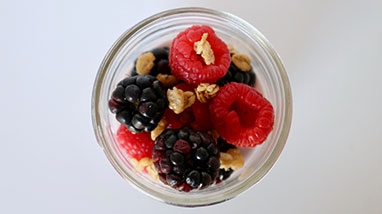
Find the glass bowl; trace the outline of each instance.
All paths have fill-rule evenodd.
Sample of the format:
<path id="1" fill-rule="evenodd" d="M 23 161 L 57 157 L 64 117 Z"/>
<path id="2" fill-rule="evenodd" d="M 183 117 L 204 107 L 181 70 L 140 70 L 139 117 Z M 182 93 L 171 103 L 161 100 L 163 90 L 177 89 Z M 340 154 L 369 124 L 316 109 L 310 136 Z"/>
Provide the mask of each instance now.
<path id="1" fill-rule="evenodd" d="M 203 206 L 219 203 L 231 199 L 247 190 L 262 179 L 275 163 L 283 149 L 291 126 L 292 104 L 291 90 L 286 72 L 281 60 L 266 38 L 254 27 L 243 19 L 228 13 L 204 8 L 179 8 L 162 12 L 147 18 L 126 31 L 120 37 L 114 44 L 106 55 L 100 66 L 94 85 L 92 97 L 92 121 L 97 140 L 109 160 L 118 173 L 126 180 L 139 190 L 151 197 L 169 204 L 188 207 Z M 275 113 L 274 127 L 266 141 L 252 149 L 246 149 L 242 151 L 245 159 L 245 163 L 243 168 L 234 172 L 227 180 L 202 190 L 187 192 L 181 192 L 171 188 L 152 178 L 135 167 L 118 147 L 115 135 L 119 125 L 114 116 L 108 109 L 108 100 L 117 83 L 131 72 L 135 60 L 141 53 L 159 46 L 170 45 L 171 40 L 181 31 L 193 25 L 209 25 L 215 30 L 217 35 L 225 42 L 232 45 L 236 50 L 249 56 L 257 78 L 255 87 L 272 103 Z"/>

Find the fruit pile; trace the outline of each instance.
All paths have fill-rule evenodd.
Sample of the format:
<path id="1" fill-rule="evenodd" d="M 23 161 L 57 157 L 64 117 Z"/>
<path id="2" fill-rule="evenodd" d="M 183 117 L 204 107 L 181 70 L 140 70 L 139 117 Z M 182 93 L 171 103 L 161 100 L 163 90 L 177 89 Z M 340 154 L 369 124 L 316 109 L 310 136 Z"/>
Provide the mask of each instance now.
<path id="1" fill-rule="evenodd" d="M 264 142 L 273 128 L 274 118 L 274 111 L 270 102 L 254 87 L 256 79 L 249 57 L 238 52 L 221 40 L 210 26 L 196 25 L 188 28 L 178 34 L 173 40 L 170 47 L 158 47 L 143 53 L 135 60 L 135 65 L 130 75 L 119 82 L 111 95 L 109 102 L 110 111 L 115 114 L 116 120 L 121 124 L 115 136 L 120 147 L 137 167 L 154 178 L 175 189 L 186 192 L 197 189 L 203 189 L 211 185 L 219 183 L 226 179 L 236 170 L 244 166 L 244 159 L 239 149 L 251 148 Z"/>

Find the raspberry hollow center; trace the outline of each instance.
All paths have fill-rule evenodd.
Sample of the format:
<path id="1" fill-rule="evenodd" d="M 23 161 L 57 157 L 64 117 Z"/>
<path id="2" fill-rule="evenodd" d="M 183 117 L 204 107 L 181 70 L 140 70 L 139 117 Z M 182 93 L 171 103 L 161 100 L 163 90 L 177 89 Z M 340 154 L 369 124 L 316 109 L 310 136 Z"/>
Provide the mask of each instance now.
<path id="1" fill-rule="evenodd" d="M 258 110 L 251 108 L 251 106 L 241 100 L 236 100 L 232 105 L 229 111 L 235 111 L 235 112 L 237 115 L 241 125 L 244 127 L 251 127 L 255 125 L 255 121 L 258 115 Z"/>

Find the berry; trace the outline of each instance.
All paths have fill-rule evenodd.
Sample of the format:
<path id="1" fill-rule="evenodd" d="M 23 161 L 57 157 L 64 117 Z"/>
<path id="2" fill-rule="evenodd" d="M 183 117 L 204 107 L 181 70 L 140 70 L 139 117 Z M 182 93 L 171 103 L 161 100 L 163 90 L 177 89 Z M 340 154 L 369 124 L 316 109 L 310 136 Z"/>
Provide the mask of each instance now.
<path id="1" fill-rule="evenodd" d="M 154 77 L 150 75 L 137 75 L 139 76 L 128 77 L 119 82 L 116 88 L 112 93 L 111 98 L 109 101 L 109 107 L 112 113 L 116 113 L 116 118 L 119 122 L 127 127 L 131 132 L 151 131 L 156 127 L 162 116 L 168 104 L 164 90 L 158 80 Z"/>
<path id="2" fill-rule="evenodd" d="M 181 32 L 176 37 L 172 42 L 169 55 L 169 64 L 173 75 L 186 82 L 195 86 L 199 85 L 201 83 L 214 83 L 225 75 L 228 70 L 231 60 L 229 51 L 225 43 L 216 35 L 214 30 L 211 27 L 202 25 L 203 26 L 192 26 Z M 194 43 L 200 41 L 204 33 L 208 33 L 206 40 L 210 45 L 213 52 L 214 60 L 213 64 L 206 64 L 205 59 L 199 55 L 197 53 L 194 49 Z"/>
<path id="3" fill-rule="evenodd" d="M 256 78 L 255 74 L 253 71 L 252 66 L 250 70 L 250 71 L 245 72 L 240 70 L 235 64 L 231 62 L 229 69 L 225 76 L 217 81 L 218 86 L 222 86 L 230 82 L 244 83 L 250 86 L 254 86 Z"/>
<path id="4" fill-rule="evenodd" d="M 274 118 L 274 111 L 270 102 L 266 99 L 254 88 L 244 84 L 232 82 L 223 86 L 212 101 L 209 107 L 211 114 L 211 119 L 215 129 L 220 135 L 220 136 L 231 144 L 240 147 L 253 147 L 263 142 L 267 137 L 273 128 Z"/>
<path id="5" fill-rule="evenodd" d="M 182 82 L 177 84 L 176 83 L 175 87 L 184 91 L 189 91 L 194 92 L 194 86 L 191 85 L 184 82 Z"/>
<path id="6" fill-rule="evenodd" d="M 147 132 L 135 133 L 130 132 L 125 126 L 121 125 L 120 126 L 117 131 L 117 140 L 120 146 L 128 156 L 137 159 L 138 161 L 145 157 L 150 158 L 151 158 L 151 156 L 152 150 L 154 146 L 154 142 L 151 138 L 151 134 Z"/>
<path id="7" fill-rule="evenodd" d="M 187 192 L 193 189 L 202 189 L 214 183 L 219 178 L 220 162 L 219 158 L 220 154 L 216 145 L 212 137 L 206 133 L 193 130 L 191 127 L 184 127 L 180 129 L 167 129 L 156 138 L 154 147 L 152 153 L 152 158 L 154 165 L 158 172 L 159 177 L 162 182 L 180 191 L 185 191 Z"/>
<path id="8" fill-rule="evenodd" d="M 227 178 L 231 176 L 231 174 L 235 171 L 230 168 L 227 169 L 227 170 L 223 168 L 222 167 L 219 171 L 219 176 L 218 181 L 222 181 L 227 179 Z"/>
<path id="9" fill-rule="evenodd" d="M 211 130 L 213 126 L 211 121 L 210 118 L 209 104 L 207 103 L 201 103 L 197 98 L 195 102 L 191 107 L 194 117 L 194 121 L 190 124 L 195 130 L 202 131 L 206 131 Z"/>
<path id="10" fill-rule="evenodd" d="M 227 141 L 220 137 L 217 140 L 217 146 L 220 152 L 226 152 L 230 149 L 232 148 L 236 148 L 237 147 L 233 145 L 228 143 Z"/>
<path id="11" fill-rule="evenodd" d="M 152 60 L 153 65 L 149 71 L 145 71 L 145 74 L 149 74 L 155 76 L 159 74 L 159 73 L 164 74 L 171 74 L 171 70 L 170 70 L 168 58 L 169 54 L 169 47 L 159 47 L 151 50 L 140 55 L 136 61 L 135 62 L 134 67 L 132 72 L 132 76 L 139 75 L 137 71 L 137 62 L 140 58 L 145 56 L 145 54 L 150 53 L 154 56 L 153 61 Z"/>
<path id="12" fill-rule="evenodd" d="M 166 127 L 166 128 L 177 129 L 190 124 L 194 119 L 194 117 L 192 111 L 189 109 L 187 109 L 179 114 L 173 113 L 175 112 L 168 108 L 167 108 L 164 113 L 163 117 L 166 122 L 167 122 Z"/>
<path id="13" fill-rule="evenodd" d="M 185 110 L 187 111 L 180 113 L 183 114 L 192 114 L 192 121 L 188 123 L 194 130 L 201 131 L 207 131 L 212 129 L 212 123 L 210 119 L 209 107 L 209 103 L 202 103 L 197 99 L 196 99 L 193 105 L 188 109 Z M 189 91 L 194 92 L 194 88 L 192 85 L 185 83 L 180 83 L 175 86 L 175 87 L 184 91 Z M 185 117 L 182 115 L 180 115 L 180 117 Z"/>

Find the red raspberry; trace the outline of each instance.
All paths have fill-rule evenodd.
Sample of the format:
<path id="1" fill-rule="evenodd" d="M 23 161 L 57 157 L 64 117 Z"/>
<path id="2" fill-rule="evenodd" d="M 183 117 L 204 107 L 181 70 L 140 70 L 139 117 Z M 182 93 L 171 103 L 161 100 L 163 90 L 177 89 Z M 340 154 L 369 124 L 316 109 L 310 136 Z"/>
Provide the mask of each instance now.
<path id="1" fill-rule="evenodd" d="M 191 124 L 194 130 L 201 131 L 206 131 L 211 130 L 213 126 L 210 118 L 209 103 L 202 103 L 198 100 L 196 99 L 195 103 L 191 106 L 193 114 L 195 119 Z"/>
<path id="2" fill-rule="evenodd" d="M 154 142 L 151 138 L 151 136 L 150 132 L 146 132 L 134 133 L 130 132 L 124 125 L 120 125 L 119 129 L 117 131 L 117 140 L 120 146 L 129 157 L 137 159 L 138 161 L 143 158 L 146 157 L 151 158 L 152 156 L 152 150 L 154 146 Z"/>
<path id="3" fill-rule="evenodd" d="M 203 26 L 193 26 L 179 33 L 172 42 L 169 55 L 169 64 L 173 75 L 182 80 L 188 83 L 196 86 L 202 83 L 214 83 L 227 73 L 231 60 L 229 51 L 226 44 L 219 38 L 217 36 L 211 27 L 202 25 Z M 194 43 L 200 41 L 204 33 L 208 33 L 207 40 L 209 42 L 214 54 L 215 60 L 214 64 L 207 65 L 202 57 L 195 52 L 194 47 Z"/>
<path id="4" fill-rule="evenodd" d="M 183 82 L 181 83 L 179 83 L 175 85 L 175 87 L 184 91 L 190 91 L 194 92 L 194 86 L 191 85 Z"/>
<path id="5" fill-rule="evenodd" d="M 194 120 L 194 116 L 191 108 L 188 108 L 179 114 L 174 113 L 172 109 L 167 108 L 165 111 L 164 116 L 163 116 L 167 123 L 167 127 L 166 128 L 178 129 L 184 126 L 188 126 Z M 175 87 L 184 91 L 193 91 L 193 86 L 190 85 L 186 83 L 180 83 L 176 85 L 175 86 Z"/>
<path id="6" fill-rule="evenodd" d="M 167 108 L 164 113 L 163 117 L 167 123 L 166 128 L 177 129 L 181 128 L 181 127 L 189 125 L 194 119 L 193 113 L 192 113 L 191 109 L 188 109 L 179 114 L 174 113 L 172 109 Z"/>
<path id="7" fill-rule="evenodd" d="M 224 85 L 219 91 L 215 97 L 211 102 L 209 108 L 211 112 L 211 119 L 216 130 L 221 136 L 223 138 L 231 144 L 240 147 L 253 147 L 263 142 L 267 137 L 273 128 L 274 120 L 274 111 L 270 102 L 265 98 L 254 88 L 244 84 L 234 82 Z"/>
<path id="8" fill-rule="evenodd" d="M 180 118 L 185 118 L 185 114 L 188 115 L 191 113 L 188 111 L 192 111 L 192 119 L 191 123 L 188 123 L 194 130 L 201 131 L 207 131 L 212 129 L 212 123 L 210 119 L 209 107 L 209 103 L 202 103 L 197 99 L 196 99 L 194 104 L 189 108 L 191 109 L 187 109 L 178 116 Z M 192 85 L 185 83 L 180 83 L 175 86 L 176 87 L 184 91 L 190 91 L 194 92 L 194 88 Z M 178 126 L 175 128 L 179 128 L 183 126 Z M 186 125 L 186 123 L 183 123 L 183 125 Z"/>

